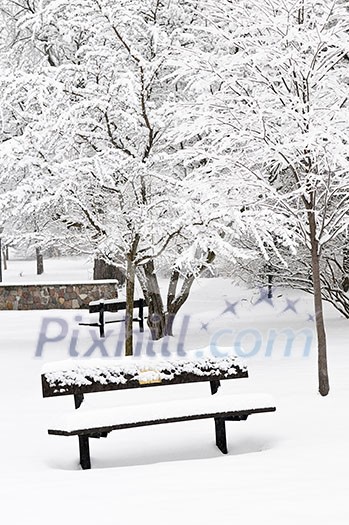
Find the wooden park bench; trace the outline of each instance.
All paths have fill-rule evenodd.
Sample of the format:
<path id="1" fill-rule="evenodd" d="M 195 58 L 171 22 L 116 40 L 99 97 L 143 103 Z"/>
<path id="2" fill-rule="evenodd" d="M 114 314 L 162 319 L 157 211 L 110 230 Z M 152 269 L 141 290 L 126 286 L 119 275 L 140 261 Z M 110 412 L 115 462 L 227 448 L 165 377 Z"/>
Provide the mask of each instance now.
<path id="1" fill-rule="evenodd" d="M 119 319 L 105 320 L 105 312 L 118 312 L 126 309 L 126 301 L 119 301 L 116 299 L 100 299 L 100 300 L 89 302 L 89 314 L 98 313 L 99 317 L 97 322 L 92 322 L 88 323 L 84 322 L 80 322 L 79 325 L 93 326 L 99 327 L 100 337 L 105 337 L 105 325 L 111 323 L 122 322 L 126 319 Z M 147 305 L 146 301 L 142 298 L 134 301 L 134 308 L 138 308 L 138 316 L 132 320 L 137 321 L 139 325 L 140 332 L 144 332 L 144 309 Z"/>
<path id="2" fill-rule="evenodd" d="M 42 376 L 42 387 L 43 397 L 49 397 L 70 395 L 74 396 L 75 408 L 80 408 L 86 394 L 118 390 L 182 384 L 186 383 L 209 382 L 212 396 L 127 406 L 116 406 L 111 408 L 75 410 L 56 423 L 48 430 L 48 434 L 64 436 L 78 436 L 81 468 L 87 469 L 91 468 L 89 439 L 106 437 L 111 431 L 143 426 L 210 418 L 214 419 L 216 445 L 222 453 L 227 454 L 227 447 L 225 421 L 245 421 L 250 414 L 276 411 L 272 398 L 266 394 L 236 395 L 227 395 L 217 394 L 221 380 L 244 378 L 248 377 L 248 371 L 234 356 L 224 358 L 176 359 L 169 361 L 148 360 L 147 362 L 131 357 L 113 361 L 107 360 L 66 361 L 44 365 Z"/>

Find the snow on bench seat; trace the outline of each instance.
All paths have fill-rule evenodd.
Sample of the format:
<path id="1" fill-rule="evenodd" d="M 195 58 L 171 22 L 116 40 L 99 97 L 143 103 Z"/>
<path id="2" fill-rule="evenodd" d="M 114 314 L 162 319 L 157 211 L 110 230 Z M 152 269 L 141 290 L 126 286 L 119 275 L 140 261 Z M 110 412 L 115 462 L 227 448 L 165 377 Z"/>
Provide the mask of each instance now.
<path id="1" fill-rule="evenodd" d="M 96 409 L 85 411 L 77 411 L 63 418 L 55 424 L 54 428 L 48 430 L 49 434 L 64 435 L 64 436 L 90 434 L 94 432 L 107 432 L 119 429 L 178 421 L 222 417 L 246 416 L 255 413 L 275 411 L 275 406 L 272 396 L 265 394 L 259 394 L 237 395 L 217 395 L 209 397 L 139 405 L 125 406 L 105 409 Z"/>

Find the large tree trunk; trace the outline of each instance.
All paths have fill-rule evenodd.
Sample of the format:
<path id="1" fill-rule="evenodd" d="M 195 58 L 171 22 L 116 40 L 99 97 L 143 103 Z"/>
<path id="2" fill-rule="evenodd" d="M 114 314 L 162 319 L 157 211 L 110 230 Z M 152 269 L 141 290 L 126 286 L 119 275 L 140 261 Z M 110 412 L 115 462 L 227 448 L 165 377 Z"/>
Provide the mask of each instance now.
<path id="1" fill-rule="evenodd" d="M 178 270 L 174 269 L 171 273 L 169 283 L 167 295 L 167 303 L 166 326 L 166 334 L 173 336 L 173 325 L 176 313 L 173 310 L 173 305 L 175 301 L 180 274 Z"/>
<path id="2" fill-rule="evenodd" d="M 319 244 L 316 235 L 316 224 L 314 212 L 311 209 L 308 213 L 308 218 L 310 233 L 311 251 L 312 271 L 312 275 L 314 294 L 314 301 L 316 325 L 318 350 L 318 372 L 319 392 L 322 396 L 326 396 L 329 392 L 329 384 L 327 360 L 327 350 L 326 335 L 324 321 L 321 289 L 320 268 L 320 257 Z"/>
<path id="3" fill-rule="evenodd" d="M 2 247 L 2 253 L 3 269 L 6 270 L 7 270 L 8 251 L 5 249 L 8 247 L 4 247 L 3 249 Z"/>
<path id="4" fill-rule="evenodd" d="M 166 325 L 164 308 L 160 288 L 155 270 L 154 260 L 151 260 L 144 265 L 144 270 L 145 280 L 142 286 L 146 285 L 146 290 L 143 289 L 148 306 L 148 324 L 153 340 L 158 340 L 166 335 Z"/>
<path id="5" fill-rule="evenodd" d="M 176 293 L 179 277 L 179 271 L 174 270 L 171 276 L 168 290 L 167 301 L 166 330 L 166 335 L 173 335 L 173 323 L 178 312 L 188 298 L 193 284 L 195 281 L 195 275 L 192 273 L 187 274 L 183 280 L 182 286 L 178 295 Z M 208 251 L 206 258 L 206 261 L 199 270 L 198 275 L 200 276 L 214 260 L 216 255 L 213 251 Z"/>
<path id="6" fill-rule="evenodd" d="M 159 284 L 155 269 L 154 261 L 149 261 L 138 272 L 138 276 L 143 292 L 145 298 L 148 304 L 148 323 L 152 336 L 153 340 L 157 340 L 167 335 L 173 335 L 173 325 L 176 315 L 189 296 L 192 286 L 195 281 L 195 275 L 192 273 L 186 275 L 178 294 L 177 291 L 180 275 L 178 270 L 174 269 L 171 274 L 168 288 L 166 305 L 167 311 L 165 312 Z M 212 263 L 215 258 L 215 253 L 210 251 L 207 255 L 205 264 L 199 269 L 198 276 L 207 269 L 207 265 Z"/>

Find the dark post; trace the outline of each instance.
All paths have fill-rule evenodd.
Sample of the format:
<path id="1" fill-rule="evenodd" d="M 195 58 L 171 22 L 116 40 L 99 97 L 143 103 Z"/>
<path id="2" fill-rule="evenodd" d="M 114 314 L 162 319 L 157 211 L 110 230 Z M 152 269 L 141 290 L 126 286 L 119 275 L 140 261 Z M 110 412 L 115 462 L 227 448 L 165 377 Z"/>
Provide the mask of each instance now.
<path id="1" fill-rule="evenodd" d="M 273 281 L 273 276 L 270 274 L 268 274 L 268 299 L 272 299 L 273 297 L 273 285 L 272 287 Z"/>
<path id="2" fill-rule="evenodd" d="M 43 256 L 39 247 L 36 247 L 36 257 L 37 271 L 37 275 L 39 275 L 43 274 L 44 270 Z"/>
<path id="3" fill-rule="evenodd" d="M 83 469 L 91 469 L 90 455 L 89 444 L 89 440 L 88 436 L 84 435 L 82 436 L 80 435 L 78 436 L 79 446 L 80 464 Z M 78 409 L 81 405 L 84 399 L 84 394 L 74 394 L 74 401 L 75 409 Z"/>
<path id="4" fill-rule="evenodd" d="M 105 337 L 104 328 L 104 311 L 105 307 L 104 306 L 104 302 L 100 303 L 99 318 L 99 325 L 100 337 Z"/>
<path id="5" fill-rule="evenodd" d="M 3 269 L 6 270 L 7 270 L 7 263 L 6 248 L 2 248 L 2 255 Z"/>
<path id="6" fill-rule="evenodd" d="M 2 282 L 2 248 L 1 235 L 3 232 L 3 227 L 0 227 L 0 282 Z"/>
<path id="7" fill-rule="evenodd" d="M 211 380 L 210 382 L 211 394 L 214 395 L 218 390 L 221 385 L 219 380 Z"/>
<path id="8" fill-rule="evenodd" d="M 138 316 L 139 326 L 140 332 L 144 332 L 144 301 L 141 297 L 139 300 L 139 312 Z"/>
<path id="9" fill-rule="evenodd" d="M 82 394 L 74 394 L 74 399 L 75 409 L 78 409 L 81 405 L 84 400 L 84 395 Z"/>

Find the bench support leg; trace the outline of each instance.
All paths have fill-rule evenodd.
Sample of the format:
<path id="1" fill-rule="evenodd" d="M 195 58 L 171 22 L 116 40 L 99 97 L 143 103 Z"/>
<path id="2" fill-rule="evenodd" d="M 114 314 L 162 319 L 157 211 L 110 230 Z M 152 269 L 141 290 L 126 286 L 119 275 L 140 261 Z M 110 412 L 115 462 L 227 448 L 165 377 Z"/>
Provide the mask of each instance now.
<path id="1" fill-rule="evenodd" d="M 105 337 L 104 328 L 104 304 L 101 304 L 99 314 L 99 327 L 100 337 L 103 338 Z"/>
<path id="2" fill-rule="evenodd" d="M 82 394 L 74 394 L 74 399 L 75 409 L 78 409 L 81 405 L 84 400 L 84 395 Z"/>
<path id="3" fill-rule="evenodd" d="M 210 383 L 211 393 L 212 395 L 216 394 L 221 385 L 219 380 L 211 380 Z"/>
<path id="4" fill-rule="evenodd" d="M 81 464 L 82 469 L 90 469 L 91 467 L 90 457 L 89 442 L 89 437 L 84 435 L 82 436 L 78 436 L 79 440 L 80 466 Z"/>
<path id="5" fill-rule="evenodd" d="M 138 315 L 139 325 L 140 332 L 143 333 L 144 331 L 144 301 L 141 297 L 139 300 L 139 311 Z"/>
<path id="6" fill-rule="evenodd" d="M 227 454 L 228 450 L 227 449 L 226 435 L 225 420 L 222 418 L 215 418 L 215 428 L 216 440 L 216 444 L 219 449 L 223 454 Z"/>

